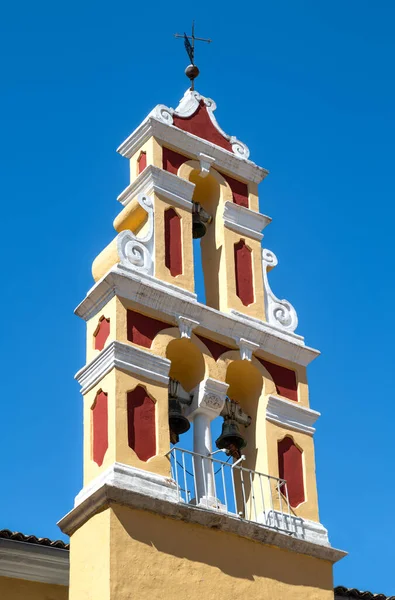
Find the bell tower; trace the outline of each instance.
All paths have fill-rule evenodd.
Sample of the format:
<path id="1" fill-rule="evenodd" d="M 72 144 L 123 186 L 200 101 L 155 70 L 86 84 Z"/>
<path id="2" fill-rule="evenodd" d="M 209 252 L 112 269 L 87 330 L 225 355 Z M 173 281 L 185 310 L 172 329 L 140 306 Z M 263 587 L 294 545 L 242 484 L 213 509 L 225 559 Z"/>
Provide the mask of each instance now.
<path id="1" fill-rule="evenodd" d="M 86 363 L 77 374 L 84 403 L 84 482 L 71 511 L 60 522 L 61 529 L 71 537 L 70 600 L 125 600 L 131 598 L 226 599 L 249 594 L 251 598 L 333 599 L 332 565 L 345 554 L 330 545 L 327 532 L 319 519 L 314 451 L 315 423 L 320 414 L 310 407 L 306 368 L 318 355 L 296 332 L 297 316 L 291 303 L 277 298 L 269 285 L 269 271 L 278 264 L 273 252 L 262 247 L 263 232 L 271 219 L 259 211 L 258 186 L 269 172 L 250 161 L 247 145 L 220 129 L 215 116 L 216 104 L 190 88 L 175 110 L 158 104 L 117 150 L 129 162 L 130 184 L 119 196 L 120 212 L 114 221 L 115 237 L 93 262 L 94 284 L 75 312 L 86 322 L 87 340 Z M 206 304 L 199 303 L 195 291 L 193 239 L 200 239 Z M 222 435 L 212 441 L 212 420 L 222 421 Z M 193 438 L 193 452 L 182 447 L 187 435 Z"/>

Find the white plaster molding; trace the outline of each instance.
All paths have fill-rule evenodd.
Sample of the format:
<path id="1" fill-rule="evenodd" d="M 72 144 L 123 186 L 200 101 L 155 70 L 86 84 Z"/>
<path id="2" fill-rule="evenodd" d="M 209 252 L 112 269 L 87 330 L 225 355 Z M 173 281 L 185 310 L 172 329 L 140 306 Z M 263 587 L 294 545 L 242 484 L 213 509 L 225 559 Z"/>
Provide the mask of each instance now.
<path id="1" fill-rule="evenodd" d="M 0 539 L 0 576 L 5 577 L 48 583 L 65 586 L 69 585 L 69 550 L 60 548 L 43 546 L 26 542 L 4 539 Z"/>
<path id="2" fill-rule="evenodd" d="M 258 515 L 258 522 L 270 527 L 285 528 L 293 533 L 300 539 L 320 545 L 330 547 L 327 529 L 320 523 L 292 515 L 287 514 L 274 510 L 269 510 Z"/>
<path id="3" fill-rule="evenodd" d="M 201 152 L 198 154 L 198 158 L 200 162 L 200 170 L 201 168 L 200 175 L 203 179 L 204 178 L 208 175 L 211 167 L 215 162 L 215 160 L 216 159 Z"/>
<path id="4" fill-rule="evenodd" d="M 270 217 L 236 204 L 228 200 L 224 205 L 223 219 L 226 227 L 242 235 L 261 241 L 263 237 L 262 231 L 272 220 Z"/>
<path id="5" fill-rule="evenodd" d="M 235 515 L 217 510 L 206 509 L 175 500 L 175 481 L 146 472 L 136 475 L 137 469 L 116 463 L 115 476 L 107 476 L 101 483 L 97 480 L 85 488 L 84 494 L 79 494 L 77 504 L 58 524 L 62 531 L 70 535 L 91 517 L 112 503 L 119 503 L 140 510 L 145 510 L 167 517 L 234 534 L 245 538 L 300 554 L 311 556 L 334 563 L 344 557 L 346 553 L 323 543 L 323 536 L 317 544 L 317 536 L 313 542 L 313 537 L 320 533 L 322 525 L 305 521 L 305 539 L 266 526 L 261 523 L 244 520 Z M 144 480 L 149 477 L 153 477 L 152 483 Z"/>
<path id="6" fill-rule="evenodd" d="M 117 247 L 120 264 L 125 268 L 151 275 L 154 273 L 154 259 L 155 255 L 154 250 L 154 209 L 152 197 L 142 193 L 140 193 L 137 198 L 138 203 L 148 213 L 148 226 L 144 235 L 140 236 L 135 234 L 129 230 L 122 231 L 117 237 Z"/>
<path id="7" fill-rule="evenodd" d="M 250 341 L 243 338 L 235 338 L 236 342 L 239 347 L 240 351 L 241 359 L 251 361 L 252 356 L 253 352 L 254 352 L 259 349 L 259 344 Z"/>
<path id="8" fill-rule="evenodd" d="M 114 367 L 125 370 L 133 374 L 141 376 L 149 380 L 168 385 L 169 380 L 168 375 L 170 368 L 170 361 L 166 359 L 134 346 L 117 341 L 112 341 L 109 345 L 104 348 L 98 355 L 77 372 L 75 379 L 81 384 L 81 393 L 84 394 L 98 384 Z"/>
<path id="9" fill-rule="evenodd" d="M 75 499 L 74 506 L 80 505 L 97 491 L 104 486 L 109 486 L 123 490 L 128 490 L 160 500 L 165 500 L 171 502 L 179 502 L 179 494 L 176 482 L 170 478 L 166 477 L 144 470 L 133 467 L 122 463 L 115 462 L 80 491 Z"/>
<path id="10" fill-rule="evenodd" d="M 269 270 L 277 265 L 278 261 L 274 253 L 266 249 L 262 249 L 262 263 L 265 301 L 265 305 L 267 316 L 267 321 L 277 328 L 290 332 L 294 332 L 298 324 L 297 314 L 293 306 L 287 300 L 280 300 L 275 296 L 270 287 L 267 274 Z"/>
<path id="11" fill-rule="evenodd" d="M 191 405 L 186 409 L 185 414 L 189 420 L 193 420 L 197 414 L 202 413 L 206 414 L 211 420 L 220 414 L 224 406 L 227 392 L 229 384 L 211 378 L 207 378 L 198 384 L 191 393 L 193 397 Z"/>
<path id="12" fill-rule="evenodd" d="M 195 320 L 182 316 L 178 316 L 177 320 L 180 332 L 180 334 L 181 338 L 185 338 L 190 339 L 192 334 L 192 330 L 198 326 L 199 322 Z"/>
<path id="13" fill-rule="evenodd" d="M 180 177 L 174 174 L 159 168 L 153 165 L 149 165 L 118 197 L 117 199 L 123 206 L 127 206 L 138 194 L 143 193 L 147 195 L 157 194 L 163 196 L 173 204 L 192 211 L 192 198 L 195 187 L 195 184 Z"/>
<path id="14" fill-rule="evenodd" d="M 115 295 L 138 303 L 142 306 L 158 311 L 164 320 L 171 319 L 176 321 L 178 316 L 182 315 L 199 322 L 202 336 L 211 333 L 211 337 L 217 333 L 223 338 L 228 338 L 231 346 L 234 342 L 235 337 L 247 339 L 259 345 L 260 350 L 278 357 L 300 365 L 306 366 L 319 355 L 319 351 L 305 345 L 303 337 L 294 333 L 280 330 L 268 323 L 233 310 L 228 313 L 223 313 L 196 301 L 196 295 L 176 286 L 147 275 L 124 269 L 119 265 L 114 265 L 105 276 L 90 289 L 86 297 L 76 309 L 76 314 L 82 318 L 87 320 L 98 314 L 109 299 Z"/>
<path id="15" fill-rule="evenodd" d="M 251 161 L 241 157 L 237 154 L 224 149 L 210 142 L 175 127 L 163 117 L 166 108 L 159 104 L 124 142 L 116 150 L 124 157 L 131 158 L 145 142 L 154 137 L 166 145 L 177 148 L 180 152 L 191 158 L 198 159 L 200 152 L 215 159 L 216 168 L 232 176 L 237 176 L 244 180 L 259 183 L 268 175 L 268 171 L 258 166 Z M 157 118 L 161 113 L 163 118 Z"/>
<path id="16" fill-rule="evenodd" d="M 283 399 L 274 395 L 269 395 L 266 413 L 266 417 L 268 421 L 275 423 L 288 428 L 310 434 L 314 434 L 315 430 L 313 426 L 319 417 L 320 413 L 307 407 L 301 405 L 295 402 Z"/>

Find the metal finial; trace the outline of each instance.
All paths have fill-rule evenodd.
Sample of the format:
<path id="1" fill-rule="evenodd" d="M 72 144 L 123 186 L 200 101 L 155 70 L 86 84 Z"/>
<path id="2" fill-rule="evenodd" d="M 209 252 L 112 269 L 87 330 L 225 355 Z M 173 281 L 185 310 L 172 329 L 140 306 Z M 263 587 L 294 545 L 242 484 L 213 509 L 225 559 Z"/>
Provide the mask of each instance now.
<path id="1" fill-rule="evenodd" d="M 194 90 L 194 81 L 199 74 L 199 70 L 194 61 L 195 49 L 195 41 L 200 41 L 204 42 L 211 43 L 212 39 L 207 39 L 196 37 L 195 36 L 194 21 L 192 21 L 192 29 L 191 36 L 187 36 L 187 33 L 181 34 L 175 34 L 176 38 L 184 38 L 184 46 L 191 62 L 192 63 L 185 68 L 185 73 L 191 82 L 191 90 Z"/>

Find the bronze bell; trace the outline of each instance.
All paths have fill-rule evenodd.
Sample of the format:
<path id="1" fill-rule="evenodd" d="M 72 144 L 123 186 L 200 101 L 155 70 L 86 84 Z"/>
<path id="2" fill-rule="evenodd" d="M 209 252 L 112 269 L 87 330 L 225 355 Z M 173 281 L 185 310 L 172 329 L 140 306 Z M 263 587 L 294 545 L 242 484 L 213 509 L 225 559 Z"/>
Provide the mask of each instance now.
<path id="1" fill-rule="evenodd" d="M 227 454 L 232 456 L 237 459 L 241 456 L 241 451 L 247 444 L 240 432 L 236 421 L 228 418 L 223 421 L 221 434 L 215 442 L 218 449 L 225 450 Z"/>
<path id="2" fill-rule="evenodd" d="M 193 208 L 192 213 L 193 225 L 192 227 L 193 239 L 198 239 L 203 237 L 206 233 L 207 229 L 205 223 L 211 223 L 212 217 L 203 209 L 199 203 L 193 201 Z"/>
<path id="3" fill-rule="evenodd" d="M 193 214 L 193 228 L 192 226 L 193 239 L 197 239 L 201 238 L 205 235 L 206 231 L 206 227 L 202 221 L 201 220 L 199 213 L 195 212 Z"/>
<path id="4" fill-rule="evenodd" d="M 181 404 L 177 398 L 169 397 L 169 426 L 171 434 L 171 440 L 175 439 L 176 441 L 171 443 L 176 443 L 179 435 L 184 433 L 190 429 L 190 423 L 183 413 Z"/>

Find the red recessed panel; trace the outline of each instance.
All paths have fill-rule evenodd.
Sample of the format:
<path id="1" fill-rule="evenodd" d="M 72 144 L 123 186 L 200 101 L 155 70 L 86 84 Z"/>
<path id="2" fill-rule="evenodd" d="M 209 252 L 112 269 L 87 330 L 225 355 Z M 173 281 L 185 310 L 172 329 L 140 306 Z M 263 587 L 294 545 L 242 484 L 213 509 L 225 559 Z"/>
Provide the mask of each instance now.
<path id="1" fill-rule="evenodd" d="M 231 348 L 205 337 L 198 335 L 197 336 L 206 346 L 212 355 L 215 360 L 219 360 L 218 359 L 223 353 L 228 351 L 232 349 Z"/>
<path id="2" fill-rule="evenodd" d="M 144 151 L 142 151 L 139 156 L 137 161 L 138 167 L 138 174 L 139 174 L 146 168 L 147 164 L 147 159 L 146 152 Z"/>
<path id="3" fill-rule="evenodd" d="M 196 136 L 207 140 L 231 152 L 232 152 L 232 145 L 218 130 L 213 124 L 207 111 L 207 109 L 203 101 L 200 101 L 197 111 L 189 117 L 183 118 L 173 115 L 173 124 L 177 127 Z"/>
<path id="4" fill-rule="evenodd" d="M 97 350 L 102 350 L 108 337 L 110 333 L 110 319 L 101 318 L 97 328 L 94 335 L 94 348 Z"/>
<path id="5" fill-rule="evenodd" d="M 232 192 L 233 200 L 235 204 L 248 208 L 249 204 L 248 195 L 248 186 L 244 183 L 230 177 L 226 175 L 222 174 L 225 179 L 228 183 L 231 188 Z"/>
<path id="6" fill-rule="evenodd" d="M 182 273 L 182 249 L 181 226 L 181 219 L 174 209 L 170 208 L 165 211 L 165 266 L 169 269 L 172 276 L 174 277 Z"/>
<path id="7" fill-rule="evenodd" d="M 127 310 L 127 340 L 146 348 L 150 348 L 154 339 L 159 332 L 171 326 L 167 323 L 161 321 L 131 310 Z"/>
<path id="8" fill-rule="evenodd" d="M 286 479 L 289 499 L 291 507 L 296 507 L 305 500 L 302 456 L 302 452 L 294 443 L 290 437 L 286 437 L 278 443 L 279 478 Z M 285 486 L 283 486 L 282 492 L 285 496 Z"/>
<path id="9" fill-rule="evenodd" d="M 244 240 L 240 240 L 234 247 L 235 272 L 236 284 L 236 291 L 237 295 L 245 306 L 251 305 L 254 301 L 253 279 L 252 266 L 252 252 L 246 245 Z"/>
<path id="10" fill-rule="evenodd" d="M 296 402 L 298 401 L 296 372 L 292 370 L 259 358 L 258 359 L 268 371 L 274 381 L 276 388 L 278 394 Z"/>
<path id="11" fill-rule="evenodd" d="M 162 163 L 163 169 L 173 174 L 177 174 L 180 166 L 189 159 L 175 151 L 169 149 L 165 147 L 163 147 L 162 159 Z"/>
<path id="12" fill-rule="evenodd" d="M 93 438 L 92 449 L 93 461 L 97 463 L 98 467 L 102 465 L 108 446 L 108 401 L 107 394 L 102 391 L 99 391 L 96 397 L 94 405 L 92 409 L 92 434 Z"/>
<path id="13" fill-rule="evenodd" d="M 140 460 L 145 461 L 156 454 L 155 408 L 155 404 L 142 386 L 137 386 L 135 389 L 127 394 L 127 410 L 128 432 L 128 440 L 129 446 L 137 455 Z"/>

